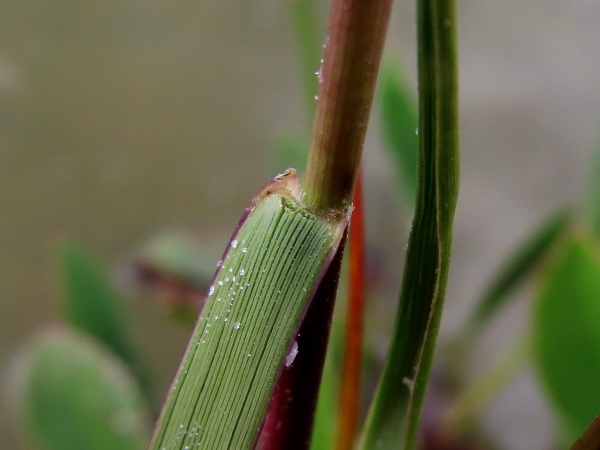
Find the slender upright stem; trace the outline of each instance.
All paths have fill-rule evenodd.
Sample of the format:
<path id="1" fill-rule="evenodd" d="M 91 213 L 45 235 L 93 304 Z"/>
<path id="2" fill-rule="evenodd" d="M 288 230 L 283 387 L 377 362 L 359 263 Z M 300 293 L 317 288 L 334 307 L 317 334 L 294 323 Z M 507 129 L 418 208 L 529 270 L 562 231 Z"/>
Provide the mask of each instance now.
<path id="1" fill-rule="evenodd" d="M 391 8 L 392 0 L 333 0 L 323 62 L 319 75 L 320 80 L 316 110 L 313 125 L 310 151 L 304 183 L 306 205 L 315 211 L 338 213 L 350 204 L 362 153 L 381 56 Z"/>

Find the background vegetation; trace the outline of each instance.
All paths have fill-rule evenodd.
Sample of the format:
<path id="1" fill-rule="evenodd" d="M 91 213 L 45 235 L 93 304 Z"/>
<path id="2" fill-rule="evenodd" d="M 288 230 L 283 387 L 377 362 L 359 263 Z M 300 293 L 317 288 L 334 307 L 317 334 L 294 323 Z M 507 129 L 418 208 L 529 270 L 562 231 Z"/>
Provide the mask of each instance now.
<path id="1" fill-rule="evenodd" d="M 0 5 L 0 168 L 2 267 L 2 367 L 33 331 L 59 317 L 57 305 L 61 290 L 56 262 L 57 240 L 66 235 L 82 242 L 112 268 L 123 286 L 127 286 L 126 261 L 154 233 L 175 229 L 193 230 L 207 240 L 207 259 L 216 261 L 248 197 L 267 179 L 284 168 L 273 163 L 273 143 L 282 132 L 296 132 L 305 126 L 298 61 L 285 3 L 264 0 L 259 2 L 222 2 L 151 4 L 144 2 L 21 3 Z M 496 5 L 458 3 L 462 112 L 462 185 L 456 220 L 453 263 L 442 335 L 455 331 L 498 262 L 532 226 L 556 208 L 581 196 L 600 122 L 600 93 L 595 82 L 600 76 L 600 55 L 594 38 L 600 18 L 600 8 L 592 0 L 575 2 L 506 2 Z M 365 151 L 367 219 L 371 262 L 386 269 L 372 295 L 378 306 L 377 326 L 367 326 L 380 356 L 388 329 L 378 319 L 393 309 L 397 295 L 402 254 L 386 245 L 397 227 L 408 228 L 410 217 L 396 197 L 395 175 L 379 141 L 375 124 Z M 487 414 L 483 425 L 506 449 L 546 446 L 553 434 L 552 417 L 531 376 L 525 371 Z M 164 389 L 173 371 L 188 330 L 164 320 L 163 313 L 137 298 L 129 305 L 144 352 Z M 526 302 L 520 302 L 502 315 L 478 346 L 469 371 L 478 374 L 503 353 L 528 319 Z M 387 52 L 402 59 L 409 84 L 414 82 L 414 4 L 397 1 Z M 16 432 L 6 422 L 6 446 L 20 448 Z"/>

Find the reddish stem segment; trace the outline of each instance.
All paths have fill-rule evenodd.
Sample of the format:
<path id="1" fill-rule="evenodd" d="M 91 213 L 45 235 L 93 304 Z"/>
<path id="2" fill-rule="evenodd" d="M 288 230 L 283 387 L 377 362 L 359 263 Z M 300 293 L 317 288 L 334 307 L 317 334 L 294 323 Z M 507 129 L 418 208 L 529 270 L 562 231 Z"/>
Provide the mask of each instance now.
<path id="1" fill-rule="evenodd" d="M 304 185 L 306 193 L 305 203 L 315 211 L 336 214 L 350 205 L 361 157 L 391 8 L 391 0 L 334 0 L 332 7 L 323 63 L 319 75 L 318 99 L 313 124 L 311 144 Z"/>
<path id="2" fill-rule="evenodd" d="M 354 208 L 349 236 L 349 290 L 346 329 L 346 345 L 343 363 L 339 408 L 339 419 L 336 442 L 336 450 L 349 450 L 353 448 L 357 431 L 358 419 L 360 407 L 362 351 L 365 289 L 364 285 L 365 265 L 365 244 L 364 221 L 362 189 L 362 175 L 359 173 L 354 194 Z"/>

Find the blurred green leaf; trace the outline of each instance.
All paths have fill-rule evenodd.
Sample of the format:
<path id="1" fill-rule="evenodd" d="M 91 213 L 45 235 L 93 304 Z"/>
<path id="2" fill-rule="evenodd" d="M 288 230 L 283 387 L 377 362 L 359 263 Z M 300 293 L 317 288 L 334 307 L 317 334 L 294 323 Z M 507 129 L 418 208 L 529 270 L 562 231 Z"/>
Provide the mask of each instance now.
<path id="1" fill-rule="evenodd" d="M 43 450 L 140 450 L 144 448 L 149 434 L 148 415 L 138 387 L 125 366 L 98 342 L 79 332 L 58 328 L 42 333 L 29 346 L 14 369 L 13 379 L 17 385 L 12 387 L 16 391 L 15 400 L 23 416 L 28 434 Z"/>
<path id="2" fill-rule="evenodd" d="M 168 278 L 203 293 L 209 286 L 215 271 L 214 257 L 215 251 L 207 245 L 202 245 L 201 241 L 183 233 L 167 233 L 151 239 L 142 249 L 136 261 L 141 268 L 154 272 L 164 278 Z"/>
<path id="3" fill-rule="evenodd" d="M 563 425 L 564 436 L 570 443 L 581 435 L 600 410 L 600 269 L 599 248 L 593 237 L 577 229 L 571 233 L 560 245 L 543 274 L 541 287 L 533 313 L 534 356 L 543 386 L 556 408 Z"/>
<path id="4" fill-rule="evenodd" d="M 134 349 L 130 331 L 125 319 L 122 299 L 117 294 L 108 276 L 85 249 L 72 243 L 67 243 L 62 249 L 61 254 L 64 282 L 65 312 L 67 321 L 73 326 L 90 334 L 102 342 L 126 362 L 140 380 L 144 388 L 147 388 L 148 378 L 140 359 Z"/>
<path id="5" fill-rule="evenodd" d="M 418 140 L 417 132 L 418 122 L 416 100 L 409 90 L 399 68 L 399 64 L 394 61 L 384 60 L 381 70 L 379 82 L 379 94 L 381 105 L 381 117 L 383 137 L 395 163 L 404 189 L 404 196 L 411 206 L 414 205 L 417 186 Z"/>
<path id="6" fill-rule="evenodd" d="M 502 266 L 477 303 L 476 308 L 465 324 L 464 331 L 464 340 L 474 341 L 479 330 L 483 328 L 494 314 L 510 299 L 510 295 L 526 278 L 530 276 L 551 247 L 567 228 L 572 218 L 570 211 L 561 211 L 554 214 L 532 231 Z"/>
<path id="7" fill-rule="evenodd" d="M 314 109 L 315 101 L 314 97 L 317 93 L 318 89 L 318 80 L 315 72 L 319 69 L 320 65 L 319 61 L 322 53 L 321 46 L 322 35 L 320 35 L 316 12 L 318 3 L 314 0 L 291 0 L 289 4 L 295 32 L 295 36 L 299 47 L 301 64 L 300 71 L 303 77 L 304 90 L 307 108 L 307 117 L 312 117 Z M 303 167 L 305 160 L 302 165 L 291 167 Z"/>
<path id="8" fill-rule="evenodd" d="M 299 168 L 303 169 L 306 164 L 306 160 L 308 155 L 309 141 L 309 135 L 302 133 L 281 133 L 278 137 L 274 144 L 275 152 L 275 156 L 274 160 L 275 166 L 275 170 L 282 171 L 289 168 Z"/>

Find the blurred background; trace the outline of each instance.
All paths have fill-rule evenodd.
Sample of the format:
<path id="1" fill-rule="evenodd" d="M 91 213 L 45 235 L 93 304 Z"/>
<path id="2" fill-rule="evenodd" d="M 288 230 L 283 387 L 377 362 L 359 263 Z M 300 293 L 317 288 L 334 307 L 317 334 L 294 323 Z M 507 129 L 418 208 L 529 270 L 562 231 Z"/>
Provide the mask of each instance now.
<path id="1" fill-rule="evenodd" d="M 248 200 L 263 183 L 285 169 L 274 154 L 274 143 L 282 133 L 302 133 L 309 127 L 302 91 L 301 65 L 289 12 L 290 0 L 119 1 L 25 1 L 0 3 L 0 364 L 4 373 L 15 353 L 37 330 L 60 319 L 61 285 L 57 262 L 59 243 L 67 236 L 88 248 L 122 280 L 123 269 L 144 243 L 159 233 L 180 230 L 196 233 L 206 244 L 207 258 L 217 260 Z M 588 167 L 600 133 L 600 3 L 596 0 L 458 1 L 462 147 L 461 188 L 456 219 L 453 262 L 441 337 L 455 333 L 497 264 L 533 226 L 559 206 L 579 201 L 589 174 Z M 378 110 L 375 106 L 364 157 L 367 228 L 371 258 L 383 271 L 372 294 L 380 308 L 394 309 L 400 284 L 401 264 L 411 217 L 398 199 L 394 169 L 378 138 Z M 524 371 L 489 409 L 483 419 L 484 430 L 506 449 L 550 449 L 554 434 L 553 416 L 530 373 Z M 157 376 L 156 391 L 164 392 L 174 371 L 189 330 L 166 319 L 164 311 L 137 296 L 127 305 L 145 356 Z M 497 319 L 478 347 L 469 370 L 476 375 L 502 354 L 527 323 L 529 300 L 526 292 Z M 402 60 L 408 82 L 415 87 L 415 2 L 395 3 L 386 53 Z M 2 442 L 5 448 L 27 448 L 10 416 L 6 402 L 0 408 Z M 391 323 L 368 324 L 375 341 L 384 344 Z M 324 36 L 330 2 L 323 2 L 318 13 Z"/>

